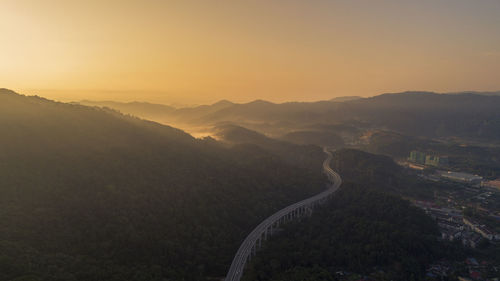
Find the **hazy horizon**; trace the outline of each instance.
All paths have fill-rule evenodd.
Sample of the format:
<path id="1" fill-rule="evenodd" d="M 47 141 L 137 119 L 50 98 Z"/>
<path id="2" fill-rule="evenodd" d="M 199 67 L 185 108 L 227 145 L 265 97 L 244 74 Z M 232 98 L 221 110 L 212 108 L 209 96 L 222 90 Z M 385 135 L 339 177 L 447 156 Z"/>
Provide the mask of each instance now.
<path id="1" fill-rule="evenodd" d="M 261 100 L 277 104 L 292 102 L 315 102 L 333 100 L 337 98 L 357 97 L 368 98 L 386 94 L 394 94 L 410 92 L 415 92 L 443 94 L 475 93 L 480 94 L 488 93 L 500 95 L 500 91 L 486 91 L 468 90 L 449 92 L 439 92 L 424 90 L 409 90 L 398 92 L 386 92 L 363 96 L 359 95 L 342 95 L 327 97 L 323 99 L 281 100 L 262 98 L 234 99 L 230 98 L 212 99 L 208 98 L 195 103 L 185 102 L 181 100 L 170 100 L 161 95 L 166 93 L 162 92 L 124 91 L 108 91 L 104 90 L 84 91 L 44 90 L 22 90 L 12 89 L 4 87 L 0 87 L 4 89 L 11 90 L 19 94 L 29 96 L 38 96 L 52 100 L 66 103 L 87 101 L 92 102 L 107 102 L 130 103 L 134 102 L 155 104 L 171 106 L 176 108 L 191 107 L 214 104 L 221 101 L 228 101 L 237 104 L 243 104 Z M 141 99 L 142 95 L 136 95 L 129 98 L 124 98 L 124 94 L 132 94 L 130 93 L 142 94 L 146 93 L 153 94 L 152 96 L 148 95 Z M 73 95 L 70 93 L 78 93 L 78 95 Z"/>
<path id="2" fill-rule="evenodd" d="M 5 39 L 0 47 L 0 86 L 63 101 L 84 99 L 129 101 L 138 100 L 159 103 L 205 104 L 224 99 L 240 102 L 262 99 L 278 102 L 294 100 L 305 101 L 330 99 L 339 96 L 371 96 L 382 93 L 422 89 L 438 92 L 453 92 L 472 89 L 479 91 L 494 91 L 500 89 L 500 81 L 497 76 L 500 71 L 500 2 L 487 0 L 481 1 L 458 0 L 406 2 L 385 0 L 375 3 L 371 1 L 254 1 L 250 2 L 220 1 L 213 3 L 197 1 L 63 1 L 5 0 L 0 11 L 0 29 Z"/>

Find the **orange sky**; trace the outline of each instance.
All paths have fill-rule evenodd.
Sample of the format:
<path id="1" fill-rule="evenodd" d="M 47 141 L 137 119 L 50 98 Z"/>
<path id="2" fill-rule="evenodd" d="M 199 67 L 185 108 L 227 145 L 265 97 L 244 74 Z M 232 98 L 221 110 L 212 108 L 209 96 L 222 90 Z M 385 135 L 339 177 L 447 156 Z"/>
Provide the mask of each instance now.
<path id="1" fill-rule="evenodd" d="M 239 102 L 260 99 L 275 101 L 327 99 L 345 95 L 367 95 L 408 90 L 452 91 L 471 90 L 500 90 L 500 0 L 443 0 L 395 1 L 351 0 L 342 1 L 312 0 L 223 1 L 113 0 L 0 0 L 0 87 L 10 88 L 25 94 L 37 94 L 61 100 L 97 99 L 136 100 L 169 103 L 208 103 L 224 98 Z"/>

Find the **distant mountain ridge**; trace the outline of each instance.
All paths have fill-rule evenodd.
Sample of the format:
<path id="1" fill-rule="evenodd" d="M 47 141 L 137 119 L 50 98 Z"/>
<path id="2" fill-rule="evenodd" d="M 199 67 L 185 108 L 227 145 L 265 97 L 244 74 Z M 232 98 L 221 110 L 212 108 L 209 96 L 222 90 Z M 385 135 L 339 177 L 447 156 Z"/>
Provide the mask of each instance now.
<path id="1" fill-rule="evenodd" d="M 458 136 L 468 138 L 484 138 L 488 139 L 500 137 L 500 96 L 495 92 L 470 92 L 447 94 L 441 94 L 430 92 L 409 91 L 401 93 L 389 93 L 367 98 L 355 98 L 341 102 L 329 101 L 273 103 L 261 100 L 240 104 L 225 102 L 218 104 L 166 111 L 163 117 L 165 122 L 181 123 L 208 126 L 215 126 L 229 123 L 276 135 L 282 135 L 292 131 L 303 130 L 308 127 L 329 124 L 352 123 L 362 123 L 369 127 L 384 128 L 401 132 L 407 134 L 434 137 Z"/>
<path id="2" fill-rule="evenodd" d="M 329 101 L 336 102 L 342 102 L 356 100 L 364 98 L 360 96 L 343 96 L 341 97 L 336 97 L 329 100 Z"/>
<path id="3" fill-rule="evenodd" d="M 500 91 L 462 91 L 460 92 L 454 92 L 444 93 L 447 94 L 474 94 L 478 95 L 493 96 L 500 96 Z"/>

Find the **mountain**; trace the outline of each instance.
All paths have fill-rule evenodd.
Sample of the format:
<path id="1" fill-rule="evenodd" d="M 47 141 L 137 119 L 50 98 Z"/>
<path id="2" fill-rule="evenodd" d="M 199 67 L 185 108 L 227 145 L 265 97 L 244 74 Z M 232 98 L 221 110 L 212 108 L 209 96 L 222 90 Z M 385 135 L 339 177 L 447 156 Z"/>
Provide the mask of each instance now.
<path id="1" fill-rule="evenodd" d="M 103 107 L 108 107 L 119 111 L 125 114 L 129 114 L 154 121 L 165 123 L 191 123 L 195 120 L 203 116 L 234 105 L 232 102 L 226 100 L 222 100 L 211 105 L 203 105 L 192 107 L 175 108 L 170 106 L 159 104 L 154 104 L 142 102 L 136 102 L 124 103 L 109 101 L 89 101 L 85 100 L 74 104 Z"/>
<path id="2" fill-rule="evenodd" d="M 360 96 L 340 96 L 342 97 L 337 97 L 329 100 L 329 101 L 336 102 L 342 102 L 356 100 L 364 98 Z"/>
<path id="3" fill-rule="evenodd" d="M 298 102 L 291 102 L 279 104 L 276 104 L 264 101 L 255 101 L 244 104 L 236 104 L 204 116 L 196 121 L 201 122 L 206 122 L 214 124 L 218 122 L 232 121 L 235 122 L 239 121 L 248 122 L 293 122 L 298 119 L 301 123 L 322 120 L 324 116 L 334 109 L 335 109 L 335 104 L 330 102 L 316 102 L 312 103 Z"/>
<path id="4" fill-rule="evenodd" d="M 302 130 L 300 131 L 293 131 L 288 133 L 281 137 L 281 139 L 294 143 L 299 144 L 315 144 L 321 146 L 342 146 L 344 143 L 342 138 L 336 133 L 331 131 L 325 130 Z"/>
<path id="5" fill-rule="evenodd" d="M 167 118 L 176 109 L 166 105 L 159 104 L 155 104 L 143 102 L 132 102 L 128 103 L 109 101 L 94 101 L 84 100 L 74 104 L 78 104 L 90 106 L 106 107 L 114 109 L 124 113 L 133 115 L 152 120 L 161 119 Z"/>
<path id="6" fill-rule="evenodd" d="M 277 104 L 261 100 L 243 104 L 236 104 L 225 102 L 191 108 L 184 108 L 166 112 L 162 118 L 153 120 L 169 124 L 188 124 L 194 126 L 212 127 L 227 124 L 231 124 L 241 126 L 277 137 L 296 131 L 308 131 L 313 127 L 319 127 L 328 125 L 355 124 L 363 128 L 374 128 L 391 130 L 410 135 L 437 138 L 457 137 L 472 139 L 497 140 L 500 136 L 500 97 L 494 93 L 471 93 L 441 94 L 430 92 L 404 92 L 384 94 L 369 98 L 356 99 L 340 102 L 327 101 L 311 102 L 293 102 Z M 122 107 L 123 112 L 133 114 L 131 110 L 127 111 Z M 147 118 L 147 114 L 141 114 L 140 117 Z"/>
<path id="7" fill-rule="evenodd" d="M 224 275 L 240 242 L 258 222 L 280 208 L 316 193 L 324 188 L 325 179 L 320 175 L 284 162 L 280 157 L 264 150 L 243 146 L 230 148 L 212 139 L 196 139 L 178 129 L 124 115 L 115 110 L 56 102 L 34 96 L 23 96 L 8 90 L 0 89 L 0 227 L 0 280 L 203 280 Z"/>
<path id="8" fill-rule="evenodd" d="M 245 104 L 232 106 L 205 116 L 203 120 L 208 124 L 226 121 L 254 129 L 260 128 L 255 123 L 267 124 L 267 127 L 284 128 L 289 132 L 314 126 L 332 124 L 351 124 L 358 123 L 361 127 L 370 128 L 387 129 L 415 136 L 423 136 L 435 138 L 457 137 L 474 139 L 497 140 L 500 136 L 500 96 L 489 96 L 473 94 L 463 94 L 449 95 L 426 92 L 403 92 L 405 93 L 385 94 L 373 97 L 339 103 L 329 102 L 302 103 L 266 104 Z M 272 128 L 260 127 L 262 132 L 272 132 Z M 247 123 L 254 123 L 252 127 L 244 125 Z"/>
<path id="9" fill-rule="evenodd" d="M 494 140 L 500 138 L 500 96 L 486 96 L 474 94 L 465 94 L 447 95 L 425 92 L 404 92 L 406 93 L 386 94 L 366 99 L 344 103 L 346 107 L 342 109 L 348 114 L 348 118 L 369 122 L 373 126 L 381 127 L 415 136 L 440 137 L 448 137 L 453 136 L 457 137 L 485 139 Z"/>
<path id="10" fill-rule="evenodd" d="M 288 163 L 292 165 L 300 167 L 309 170 L 313 173 L 321 171 L 322 159 L 324 158 L 322 150 L 319 146 L 311 145 L 299 145 L 284 141 L 271 138 L 255 131 L 250 130 L 246 128 L 234 125 L 223 125 L 215 128 L 216 136 L 223 141 L 236 145 L 245 146 L 254 145 L 258 147 L 276 155 Z"/>
<path id="11" fill-rule="evenodd" d="M 478 95 L 493 96 L 500 96 L 500 91 L 482 91 L 484 92 L 478 91 L 464 91 L 460 92 L 455 92 L 445 93 L 448 94 L 474 94 Z"/>

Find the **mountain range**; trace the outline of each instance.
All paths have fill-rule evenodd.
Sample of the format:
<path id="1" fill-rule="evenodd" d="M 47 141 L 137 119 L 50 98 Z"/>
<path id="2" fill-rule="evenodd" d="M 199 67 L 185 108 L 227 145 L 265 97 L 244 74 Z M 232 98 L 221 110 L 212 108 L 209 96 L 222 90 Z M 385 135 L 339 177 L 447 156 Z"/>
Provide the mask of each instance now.
<path id="1" fill-rule="evenodd" d="M 168 108 L 158 113 L 156 105 L 151 105 L 151 110 L 131 104 L 115 104 L 111 106 L 120 111 L 167 124 L 177 124 L 181 127 L 197 126 L 214 127 L 227 124 L 233 124 L 261 132 L 274 137 L 280 137 L 298 131 L 312 131 L 321 131 L 320 127 L 335 125 L 354 125 L 359 128 L 383 129 L 391 130 L 410 135 L 436 138 L 459 137 L 473 139 L 483 139 L 492 140 L 500 138 L 500 97 L 497 92 L 477 93 L 468 92 L 449 94 L 441 94 L 429 92 L 405 92 L 401 93 L 384 94 L 368 98 L 355 98 L 340 102 L 334 101 L 272 103 L 262 100 L 258 100 L 248 103 L 238 104 L 227 101 L 191 108 L 174 109 Z M 82 102 L 88 105 L 108 105 L 95 102 Z M 336 132 L 342 134 L 341 130 Z"/>

